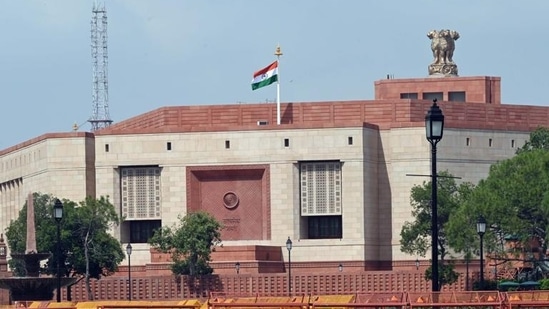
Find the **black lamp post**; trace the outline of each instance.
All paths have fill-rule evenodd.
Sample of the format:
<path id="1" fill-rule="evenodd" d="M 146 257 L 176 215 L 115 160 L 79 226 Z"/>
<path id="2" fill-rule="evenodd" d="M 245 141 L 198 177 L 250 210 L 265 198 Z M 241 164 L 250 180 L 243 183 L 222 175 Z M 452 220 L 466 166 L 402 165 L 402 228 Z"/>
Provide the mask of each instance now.
<path id="1" fill-rule="evenodd" d="M 478 235 L 480 236 L 480 289 L 483 290 L 484 288 L 484 271 L 483 250 L 483 237 L 486 231 L 486 222 L 485 218 L 481 215 L 478 219 L 476 226 Z"/>
<path id="2" fill-rule="evenodd" d="M 236 262 L 235 265 L 236 273 L 239 274 L 240 267 L 240 263 L 238 262 Z"/>
<path id="3" fill-rule="evenodd" d="M 61 302 L 61 270 L 60 266 L 61 254 L 61 238 L 60 225 L 63 215 L 63 206 L 62 202 L 58 199 L 56 199 L 54 205 L 53 212 L 53 216 L 57 224 L 57 242 L 56 246 L 57 264 L 57 287 L 56 298 L 57 302 Z"/>
<path id="4" fill-rule="evenodd" d="M 126 251 L 128 258 L 128 300 L 131 301 L 132 299 L 132 290 L 131 271 L 131 260 L 132 248 L 131 243 L 128 243 L 126 247 Z"/>
<path id="5" fill-rule="evenodd" d="M 420 263 L 418 259 L 416 258 L 415 262 L 416 270 L 420 269 L 419 268 Z"/>
<path id="6" fill-rule="evenodd" d="M 437 198 L 437 172 L 436 149 L 437 143 L 443 138 L 444 116 L 441 110 L 437 104 L 437 99 L 434 99 L 431 107 L 425 117 L 426 139 L 431 143 L 431 161 L 432 169 L 431 173 L 432 181 L 431 199 L 432 215 L 431 221 L 432 251 L 432 291 L 437 293 L 440 289 L 439 285 L 438 258 L 438 227 Z"/>
<path id="7" fill-rule="evenodd" d="M 286 247 L 288 251 L 288 290 L 288 294 L 291 295 L 292 288 L 291 285 L 291 256 L 292 242 L 289 236 L 286 242 Z"/>

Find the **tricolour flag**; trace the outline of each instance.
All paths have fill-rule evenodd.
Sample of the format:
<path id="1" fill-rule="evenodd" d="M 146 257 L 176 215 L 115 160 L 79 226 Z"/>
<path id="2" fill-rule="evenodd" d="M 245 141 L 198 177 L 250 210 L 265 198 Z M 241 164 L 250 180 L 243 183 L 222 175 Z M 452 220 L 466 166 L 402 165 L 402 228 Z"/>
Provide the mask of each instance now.
<path id="1" fill-rule="evenodd" d="M 262 87 L 272 84 L 278 80 L 278 61 L 276 61 L 264 68 L 255 72 L 253 76 L 252 85 L 252 91 Z"/>

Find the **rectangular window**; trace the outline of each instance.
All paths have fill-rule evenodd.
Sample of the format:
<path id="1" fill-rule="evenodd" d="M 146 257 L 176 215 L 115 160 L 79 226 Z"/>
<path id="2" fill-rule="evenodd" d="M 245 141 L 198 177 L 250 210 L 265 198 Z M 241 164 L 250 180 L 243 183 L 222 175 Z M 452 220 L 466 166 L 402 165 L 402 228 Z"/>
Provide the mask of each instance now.
<path id="1" fill-rule="evenodd" d="M 148 243 L 149 239 L 153 236 L 154 232 L 161 227 L 161 220 L 139 220 L 137 221 L 130 221 L 130 243 Z"/>
<path id="2" fill-rule="evenodd" d="M 307 226 L 308 234 L 308 239 L 317 239 L 338 238 L 342 238 L 342 216 L 312 216 L 307 218 L 308 220 L 308 228 Z"/>
<path id="3" fill-rule="evenodd" d="M 121 214 L 128 220 L 161 219 L 160 167 L 123 167 L 121 170 L 121 177 L 120 181 L 121 189 Z"/>
<path id="4" fill-rule="evenodd" d="M 418 99 L 418 94 L 416 93 L 401 93 L 400 96 L 401 99 Z"/>
<path id="5" fill-rule="evenodd" d="M 341 190 L 341 161 L 330 161 L 328 162 L 300 162 L 300 183 L 301 205 L 301 216 L 328 215 L 341 215 L 342 211 Z"/>
<path id="6" fill-rule="evenodd" d="M 284 147 L 289 147 L 290 143 L 288 138 L 285 138 L 284 141 Z"/>
<path id="7" fill-rule="evenodd" d="M 105 144 L 105 152 L 109 152 L 109 144 Z"/>
<path id="8" fill-rule="evenodd" d="M 448 95 L 448 99 L 449 101 L 460 102 L 465 102 L 466 100 L 466 93 L 463 91 L 456 92 L 458 91 L 454 92 L 449 92 Z"/>
<path id="9" fill-rule="evenodd" d="M 441 92 L 424 92 L 423 95 L 423 100 L 432 100 L 437 99 L 438 101 L 442 101 L 443 97 L 443 93 Z"/>
<path id="10" fill-rule="evenodd" d="M 350 136 L 348 138 L 348 145 L 353 145 L 353 138 L 354 137 Z"/>
<path id="11" fill-rule="evenodd" d="M 227 140 L 225 142 L 225 149 L 230 149 L 230 142 L 231 141 Z"/>
<path id="12" fill-rule="evenodd" d="M 167 142 L 166 147 L 168 151 L 172 150 L 172 143 L 171 142 Z"/>

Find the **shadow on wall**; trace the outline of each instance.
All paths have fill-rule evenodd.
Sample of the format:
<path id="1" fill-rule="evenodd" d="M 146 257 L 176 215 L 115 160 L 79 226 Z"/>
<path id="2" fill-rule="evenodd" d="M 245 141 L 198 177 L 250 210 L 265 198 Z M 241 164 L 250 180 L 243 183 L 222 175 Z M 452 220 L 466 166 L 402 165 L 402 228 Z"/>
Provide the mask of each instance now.
<path id="1" fill-rule="evenodd" d="M 392 236 L 392 197 L 387 168 L 387 164 L 380 133 L 379 128 L 363 127 L 363 175 L 364 197 L 363 213 L 364 221 L 364 254 L 365 260 L 364 270 L 391 270 L 393 257 L 392 252 L 391 240 Z M 376 237 L 371 237 L 373 233 Z"/>

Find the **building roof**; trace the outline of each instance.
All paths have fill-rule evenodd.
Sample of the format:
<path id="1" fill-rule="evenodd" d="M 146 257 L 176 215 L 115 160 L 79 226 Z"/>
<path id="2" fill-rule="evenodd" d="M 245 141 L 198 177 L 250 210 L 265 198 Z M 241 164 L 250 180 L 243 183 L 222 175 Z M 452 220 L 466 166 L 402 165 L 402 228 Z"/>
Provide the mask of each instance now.
<path id="1" fill-rule="evenodd" d="M 114 124 L 109 127 L 96 132 L 97 135 L 171 133 L 252 130 L 293 129 L 347 127 L 363 126 L 384 129 L 423 126 L 425 114 L 433 102 L 426 100 L 398 99 L 400 100 L 375 100 L 287 103 L 281 104 L 281 126 L 276 125 L 276 103 L 185 106 L 162 107 Z M 458 102 L 438 102 L 445 116 L 445 127 L 487 130 L 530 131 L 540 126 L 549 126 L 549 107 L 520 105 L 507 105 Z M 268 125 L 258 125 L 258 121 L 267 121 Z"/>

